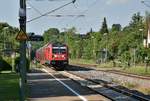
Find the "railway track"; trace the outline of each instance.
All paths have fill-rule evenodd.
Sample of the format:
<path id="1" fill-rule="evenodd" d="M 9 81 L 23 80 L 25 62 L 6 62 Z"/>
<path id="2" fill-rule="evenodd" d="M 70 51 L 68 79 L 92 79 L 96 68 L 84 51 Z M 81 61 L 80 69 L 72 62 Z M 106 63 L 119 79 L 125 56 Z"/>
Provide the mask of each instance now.
<path id="1" fill-rule="evenodd" d="M 78 75 L 74 73 L 69 72 L 69 73 L 85 80 L 84 82 L 81 82 L 76 79 L 75 81 L 80 83 L 80 84 L 88 87 L 89 88 L 90 88 L 100 94 L 106 97 L 107 97 L 113 101 L 150 101 L 150 99 L 139 95 L 137 94 L 132 93 L 131 91 L 126 88 L 119 85 L 115 84 L 102 80 L 90 79 L 80 75 Z M 72 79 L 74 79 L 73 77 Z"/>
<path id="2" fill-rule="evenodd" d="M 119 70 L 104 70 L 96 69 L 95 66 L 97 65 L 86 65 L 82 64 L 79 64 L 75 65 L 70 65 L 73 67 L 74 66 L 86 69 L 88 69 L 100 71 L 108 73 L 111 73 L 125 76 L 136 78 L 148 80 L 150 80 L 150 76 L 144 76 L 131 73 L 127 73 Z M 93 67 L 90 67 L 91 66 Z"/>
<path id="3" fill-rule="evenodd" d="M 150 76 L 143 76 L 135 74 L 123 72 L 124 71 L 114 70 L 99 70 L 97 71 L 102 71 L 112 73 L 126 76 L 131 77 L 143 79 L 150 80 Z"/>
<path id="4" fill-rule="evenodd" d="M 70 71 L 66 70 L 68 71 L 61 71 L 60 73 L 70 78 L 81 85 L 84 86 L 88 87 L 88 88 L 93 90 L 94 91 L 112 100 L 113 101 L 150 101 L 150 98 L 146 97 L 148 96 L 137 94 L 126 88 L 122 86 L 115 84 L 114 83 L 103 80 L 102 79 L 90 78 L 84 75 L 83 76 L 81 71 L 75 72 Z M 49 68 L 47 67 L 46 67 L 47 69 Z M 88 75 L 87 73 L 86 75 Z"/>

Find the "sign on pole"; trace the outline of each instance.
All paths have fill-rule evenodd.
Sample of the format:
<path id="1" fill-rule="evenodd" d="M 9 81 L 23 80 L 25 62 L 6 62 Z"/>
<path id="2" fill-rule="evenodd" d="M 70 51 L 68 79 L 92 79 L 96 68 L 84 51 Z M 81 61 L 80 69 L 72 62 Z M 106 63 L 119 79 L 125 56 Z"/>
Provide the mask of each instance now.
<path id="1" fill-rule="evenodd" d="M 16 40 L 23 41 L 24 41 L 28 40 L 28 36 L 27 35 L 24 31 L 20 30 L 16 37 Z"/>

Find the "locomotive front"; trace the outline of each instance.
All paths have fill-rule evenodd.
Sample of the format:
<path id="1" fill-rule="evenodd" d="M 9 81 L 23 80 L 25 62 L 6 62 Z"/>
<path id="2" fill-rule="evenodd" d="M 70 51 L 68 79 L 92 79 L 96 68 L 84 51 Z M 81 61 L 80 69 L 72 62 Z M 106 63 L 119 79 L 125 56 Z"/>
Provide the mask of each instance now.
<path id="1" fill-rule="evenodd" d="M 55 66 L 64 66 L 68 65 L 68 47 L 64 44 L 52 44 L 52 59 L 51 64 Z"/>

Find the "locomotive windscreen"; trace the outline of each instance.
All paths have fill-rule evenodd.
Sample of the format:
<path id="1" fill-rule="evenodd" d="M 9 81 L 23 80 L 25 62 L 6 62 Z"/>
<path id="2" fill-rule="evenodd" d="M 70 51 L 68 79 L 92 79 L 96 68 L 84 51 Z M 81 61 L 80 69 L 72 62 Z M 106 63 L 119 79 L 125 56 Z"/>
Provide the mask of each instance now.
<path id="1" fill-rule="evenodd" d="M 62 53 L 62 54 L 66 53 L 66 47 L 53 47 L 52 51 L 55 55 L 57 53 Z"/>
<path id="2" fill-rule="evenodd" d="M 59 43 L 53 43 L 52 46 L 52 51 L 54 54 L 58 53 L 65 54 L 67 50 L 67 48 L 65 44 Z"/>

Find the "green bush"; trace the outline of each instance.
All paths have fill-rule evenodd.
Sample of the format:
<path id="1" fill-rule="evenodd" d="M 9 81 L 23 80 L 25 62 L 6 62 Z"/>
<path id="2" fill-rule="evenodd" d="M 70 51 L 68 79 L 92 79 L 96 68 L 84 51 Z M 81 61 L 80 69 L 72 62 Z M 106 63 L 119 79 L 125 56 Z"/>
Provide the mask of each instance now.
<path id="1" fill-rule="evenodd" d="M 18 65 L 20 61 L 20 57 L 16 57 L 15 60 L 15 70 L 18 71 L 17 65 Z M 30 63 L 28 59 L 26 57 L 26 70 L 29 71 L 29 69 Z"/>
<path id="2" fill-rule="evenodd" d="M 7 62 L 8 61 L 1 58 L 0 59 L 0 71 L 5 70 L 11 70 L 12 68 L 12 66 Z"/>

